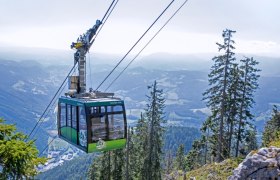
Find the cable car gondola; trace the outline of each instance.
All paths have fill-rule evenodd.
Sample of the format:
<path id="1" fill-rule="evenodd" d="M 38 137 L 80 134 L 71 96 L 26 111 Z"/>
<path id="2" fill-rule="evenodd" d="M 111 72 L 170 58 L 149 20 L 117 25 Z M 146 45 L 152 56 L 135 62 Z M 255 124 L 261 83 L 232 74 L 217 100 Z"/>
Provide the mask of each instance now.
<path id="1" fill-rule="evenodd" d="M 58 105 L 58 131 L 59 137 L 76 146 L 88 153 L 99 151 L 103 151 L 122 148 L 125 146 L 126 140 L 126 117 L 125 110 L 124 101 L 116 98 L 78 98 L 60 97 Z"/>
<path id="2" fill-rule="evenodd" d="M 69 76 L 68 80 L 69 88 L 69 92 L 65 93 L 65 97 L 60 97 L 58 101 L 58 113 L 57 117 L 58 133 L 59 137 L 88 153 L 99 151 L 104 151 L 123 148 L 126 144 L 127 130 L 127 125 L 124 100 L 114 97 L 114 93 L 109 93 L 94 91 L 86 92 L 86 60 L 85 56 L 89 49 L 93 41 L 92 40 L 101 24 L 101 21 L 97 20 L 95 25 L 84 34 L 79 37 L 75 43 L 72 43 L 71 48 L 77 49 L 74 55 L 74 64 L 78 64 L 78 76 Z"/>

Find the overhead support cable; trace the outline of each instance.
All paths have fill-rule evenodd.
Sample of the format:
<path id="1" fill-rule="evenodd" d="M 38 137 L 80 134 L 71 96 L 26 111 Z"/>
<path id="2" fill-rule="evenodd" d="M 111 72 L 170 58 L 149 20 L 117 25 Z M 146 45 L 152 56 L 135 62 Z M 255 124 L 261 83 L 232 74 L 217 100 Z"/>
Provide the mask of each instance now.
<path id="1" fill-rule="evenodd" d="M 53 138 L 43 149 L 40 153 L 39 156 L 40 157 L 49 146 L 58 136 L 57 134 L 54 138 L 53 136 Z"/>
<path id="2" fill-rule="evenodd" d="M 114 71 L 121 63 L 134 48 L 141 40 L 154 25 L 167 10 L 173 3 L 176 0 L 172 0 L 168 5 L 156 19 L 149 27 L 136 42 L 129 50 L 125 55 L 117 64 L 104 79 L 99 85 L 96 89 L 96 91 L 98 90 L 109 77 Z"/>
<path id="3" fill-rule="evenodd" d="M 101 26 L 96 34 L 94 38 L 90 43 L 89 48 L 89 50 L 91 46 L 99 34 L 105 24 L 113 11 L 118 3 L 119 1 L 120 0 L 115 1 L 117 0 L 114 0 L 111 4 L 110 6 L 103 17 L 101 21 L 102 22 Z M 116 2 L 116 3 L 113 2 L 117 1 Z"/>
<path id="4" fill-rule="evenodd" d="M 36 132 L 35 130 L 32 137 L 31 135 L 30 138 L 34 138 L 34 137 L 37 133 L 39 129 L 38 129 L 40 126 L 40 124 L 38 124 Z M 65 88 L 67 84 L 65 82 L 63 88 L 62 87 L 59 94 L 58 92 L 58 95 L 59 97 Z M 42 118 L 44 119 L 45 118 L 50 114 L 51 110 L 50 108 L 47 114 L 44 114 L 46 115 Z M 77 65 L 76 67 L 69 76 L 71 76 L 76 72 L 77 68 Z M 48 108 L 54 107 L 57 102 L 55 101 L 53 101 L 52 105 Z"/>
<path id="5" fill-rule="evenodd" d="M 45 114 L 48 110 L 51 105 L 60 91 L 64 84 L 68 78 L 70 74 L 71 74 L 75 67 L 77 63 L 75 63 L 73 67 L 71 69 L 66 77 L 58 89 L 53 97 L 50 102 L 45 109 L 43 113 L 40 117 L 38 121 L 36 123 L 32 130 L 27 137 L 27 141 L 29 139 L 35 129 L 41 121 L 42 121 Z"/>
<path id="6" fill-rule="evenodd" d="M 71 74 L 75 67 L 77 63 L 78 62 L 76 62 L 69 72 L 68 74 L 57 91 L 53 97 L 50 102 L 45 109 L 43 113 L 38 120 L 33 128 L 29 134 L 26 139 L 27 140 L 29 139 L 36 128 L 43 119 L 43 118 L 53 102 L 54 102 L 55 99 L 68 78 L 70 74 Z M 90 46 L 92 45 L 97 36 L 100 32 L 102 28 L 111 14 L 117 4 L 119 0 L 113 0 L 113 1 L 110 5 L 102 19 L 102 25 L 97 34 L 90 44 Z M 35 135 L 34 133 L 33 137 Z"/>
<path id="7" fill-rule="evenodd" d="M 108 90 L 123 73 L 142 52 L 153 40 L 161 31 L 171 20 L 181 9 L 188 1 L 189 0 L 185 0 L 184 2 L 172 15 L 165 23 L 154 35 L 145 45 L 137 54 L 127 65 L 118 75 L 109 85 L 105 90 L 105 92 Z"/>

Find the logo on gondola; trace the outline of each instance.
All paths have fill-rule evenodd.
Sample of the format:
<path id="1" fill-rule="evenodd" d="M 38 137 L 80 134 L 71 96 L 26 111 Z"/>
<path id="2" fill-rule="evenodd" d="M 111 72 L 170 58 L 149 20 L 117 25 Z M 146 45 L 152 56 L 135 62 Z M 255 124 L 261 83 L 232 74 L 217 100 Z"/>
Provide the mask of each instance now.
<path id="1" fill-rule="evenodd" d="M 99 140 L 96 145 L 96 148 L 100 150 L 106 148 L 106 142 L 100 138 L 99 139 Z"/>

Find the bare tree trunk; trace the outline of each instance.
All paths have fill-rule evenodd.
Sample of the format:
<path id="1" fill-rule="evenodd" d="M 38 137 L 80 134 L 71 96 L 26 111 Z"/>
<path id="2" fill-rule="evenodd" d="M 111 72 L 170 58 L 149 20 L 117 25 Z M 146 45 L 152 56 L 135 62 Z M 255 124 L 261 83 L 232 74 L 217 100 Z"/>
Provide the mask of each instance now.
<path id="1" fill-rule="evenodd" d="M 129 147 L 130 143 L 129 145 L 130 141 L 130 128 L 128 128 L 127 136 L 127 140 L 126 155 L 126 180 L 130 179 L 129 178 L 129 167 L 128 169 L 129 165 L 129 153 L 130 145 Z"/>
<path id="2" fill-rule="evenodd" d="M 244 101 L 246 92 L 247 77 L 248 73 L 248 62 L 247 60 L 245 67 L 246 65 L 245 69 L 245 73 L 244 75 L 245 77 L 243 87 L 243 91 L 242 100 L 240 108 L 239 116 L 238 131 L 237 137 L 236 148 L 235 157 L 238 157 L 239 151 L 239 145 L 241 138 L 241 127 L 243 116 Z"/>

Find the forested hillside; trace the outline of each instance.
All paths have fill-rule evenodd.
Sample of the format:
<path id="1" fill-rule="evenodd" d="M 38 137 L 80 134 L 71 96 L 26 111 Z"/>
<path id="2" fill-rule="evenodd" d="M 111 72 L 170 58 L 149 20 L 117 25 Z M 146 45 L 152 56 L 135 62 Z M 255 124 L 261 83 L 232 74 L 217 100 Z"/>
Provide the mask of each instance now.
<path id="1" fill-rule="evenodd" d="M 99 153 L 95 154 L 82 155 L 81 157 L 77 157 L 70 161 L 66 161 L 63 165 L 56 167 L 53 169 L 47 171 L 40 174 L 37 178 L 42 179 L 50 178 L 55 180 L 57 179 L 58 180 L 62 178 L 60 177 L 64 177 L 68 179 L 86 179 L 87 175 L 86 175 L 89 168 L 91 164 L 96 160 L 93 159 L 97 157 L 101 154 Z M 167 127 L 164 137 L 164 144 L 163 148 L 164 150 L 164 154 L 167 156 L 170 152 L 173 158 L 174 156 L 175 158 L 176 152 L 180 144 L 184 144 L 185 148 L 185 152 L 183 153 L 187 153 L 191 148 L 192 142 L 196 139 L 200 137 L 200 133 L 198 129 L 189 127 L 182 127 L 170 126 L 172 127 Z"/>
<path id="2" fill-rule="evenodd" d="M 71 180 L 82 179 L 87 179 L 87 173 L 90 166 L 94 161 L 95 156 L 98 156 L 98 154 L 85 154 L 70 161 L 66 161 L 62 166 L 58 166 L 52 169 L 42 173 L 37 176 L 36 179 L 40 179 L 44 180 L 47 179 L 56 180 L 67 179 Z"/>

